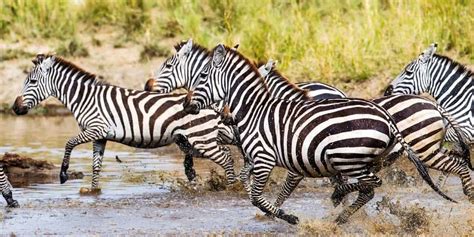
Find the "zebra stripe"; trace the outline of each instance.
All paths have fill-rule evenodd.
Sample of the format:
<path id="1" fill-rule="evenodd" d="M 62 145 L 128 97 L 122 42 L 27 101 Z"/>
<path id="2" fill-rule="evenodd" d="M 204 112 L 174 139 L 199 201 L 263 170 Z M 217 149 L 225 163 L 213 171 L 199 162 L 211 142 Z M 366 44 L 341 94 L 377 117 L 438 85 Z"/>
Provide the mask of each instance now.
<path id="1" fill-rule="evenodd" d="M 448 57 L 435 54 L 437 44 L 432 44 L 415 60 L 409 63 L 385 91 L 385 95 L 394 94 L 416 94 L 427 93 L 431 95 L 437 102 L 444 109 L 458 122 L 470 143 L 474 143 L 474 100 L 473 96 L 474 88 L 474 73 L 466 67 Z M 447 136 L 447 141 L 457 141 L 454 131 L 449 130 Z"/>
<path id="2" fill-rule="evenodd" d="M 13 195 L 11 189 L 11 185 L 8 180 L 3 168 L 3 165 L 0 164 L 0 191 L 2 194 L 7 203 L 8 207 L 19 207 L 19 203 L 15 200 L 13 199 Z"/>
<path id="3" fill-rule="evenodd" d="M 254 182 L 251 192 L 252 203 L 263 211 L 274 215 L 291 223 L 298 223 L 298 217 L 286 214 L 283 210 L 274 206 L 264 199 L 262 195 L 263 189 L 274 166 L 278 165 L 298 174 L 313 177 L 329 177 L 339 174 L 357 179 L 358 183 L 344 184 L 337 187 L 332 197 L 334 203 L 338 205 L 344 196 L 351 192 L 360 191 L 357 200 L 340 214 L 336 221 L 342 223 L 363 205 L 373 198 L 373 188 L 381 186 L 381 180 L 369 170 L 375 160 L 389 151 L 395 139 L 410 151 L 410 147 L 404 141 L 387 112 L 373 103 L 358 99 L 342 99 L 317 102 L 280 100 L 271 98 L 268 88 L 253 64 L 238 52 L 219 44 L 214 51 L 206 80 L 202 80 L 192 95 L 192 91 L 184 104 L 186 112 L 195 113 L 213 103 L 222 100 L 227 102 L 236 121 L 242 141 L 242 147 L 253 163 Z M 445 197 L 432 182 L 426 170 L 414 153 L 409 151 L 410 159 L 431 187 Z"/>
<path id="4" fill-rule="evenodd" d="M 176 142 L 182 150 L 186 152 L 185 167 L 189 167 L 189 159 L 196 155 L 210 159 L 225 169 L 228 182 L 235 182 L 235 177 L 232 158 L 228 149 L 218 144 L 218 132 L 217 127 L 220 122 L 220 117 L 212 110 L 207 110 L 201 115 L 188 115 L 182 111 L 182 104 L 186 95 L 162 95 L 155 93 L 126 89 L 106 84 L 99 80 L 94 75 L 87 72 L 61 58 L 50 55 L 38 55 L 34 66 L 25 81 L 22 95 L 17 98 L 13 107 L 15 113 L 21 115 L 26 113 L 40 102 L 50 96 L 54 96 L 64 104 L 73 114 L 79 125 L 81 132 L 67 142 L 60 174 L 61 183 L 67 182 L 68 177 L 66 172 L 69 166 L 69 159 L 72 149 L 79 144 L 93 141 L 93 169 L 92 188 L 97 189 L 100 169 L 107 140 L 112 141 L 139 148 L 156 148 Z M 193 170 L 185 172 L 191 175 Z"/>
<path id="5" fill-rule="evenodd" d="M 470 160 L 470 156 L 467 142 L 459 142 L 462 147 L 462 153 L 460 158 L 446 154 L 442 146 L 443 138 L 446 131 L 446 128 L 443 122 L 443 118 L 453 125 L 456 132 L 461 129 L 454 120 L 445 111 L 429 100 L 422 97 L 409 95 L 398 96 L 389 96 L 376 99 L 373 101 L 388 111 L 395 121 L 398 128 L 406 141 L 416 152 L 425 166 L 445 172 L 454 173 L 461 177 L 464 192 L 473 203 L 474 201 L 474 193 L 471 181 L 470 172 L 468 167 Z M 289 93 L 289 91 L 294 91 L 294 85 L 274 68 L 274 64 L 271 59 L 268 63 L 260 66 L 259 71 L 266 81 L 272 97 L 288 100 L 295 100 L 297 93 Z M 280 206 L 289 196 L 298 184 L 302 177 L 295 174 L 289 173 L 275 204 L 275 206 Z M 321 97 L 313 97 L 308 95 L 331 95 L 330 91 L 333 87 L 325 85 L 321 88 L 319 83 L 305 83 L 307 89 L 312 84 L 314 89 L 323 91 L 312 93 L 306 89 L 306 96 L 302 99 L 311 100 L 317 100 Z M 390 152 L 384 166 L 388 166 L 394 162 L 403 153 L 403 149 L 398 143 Z M 343 93 L 334 88 L 332 94 L 343 95 Z M 461 136 L 459 131 L 458 134 L 457 140 L 461 141 L 466 140 Z M 299 82 L 295 85 L 299 87 Z"/>

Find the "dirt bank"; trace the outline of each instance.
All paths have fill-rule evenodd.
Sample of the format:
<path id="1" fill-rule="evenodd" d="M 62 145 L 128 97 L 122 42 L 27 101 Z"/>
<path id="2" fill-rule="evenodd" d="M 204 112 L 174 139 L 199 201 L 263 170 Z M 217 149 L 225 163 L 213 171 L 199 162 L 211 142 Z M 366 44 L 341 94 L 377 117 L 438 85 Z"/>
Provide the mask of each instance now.
<path id="1" fill-rule="evenodd" d="M 5 153 L 0 160 L 0 165 L 3 165 L 5 171 L 10 181 L 14 187 L 22 187 L 29 186 L 36 183 L 52 183 L 57 182 L 59 173 L 59 167 L 54 166 L 52 163 L 44 160 L 38 160 L 12 153 Z M 82 179 L 85 175 L 81 172 L 77 172 L 72 170 L 68 170 L 70 179 Z"/>

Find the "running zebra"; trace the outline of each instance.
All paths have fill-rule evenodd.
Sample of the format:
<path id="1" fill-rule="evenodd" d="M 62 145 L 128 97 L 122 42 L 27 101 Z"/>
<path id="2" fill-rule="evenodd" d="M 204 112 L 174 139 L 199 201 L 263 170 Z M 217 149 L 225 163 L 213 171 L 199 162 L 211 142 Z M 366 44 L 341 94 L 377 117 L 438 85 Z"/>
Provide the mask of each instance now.
<path id="1" fill-rule="evenodd" d="M 473 95 L 474 89 L 474 73 L 466 67 L 448 57 L 435 54 L 437 48 L 437 44 L 431 44 L 418 58 L 408 64 L 404 69 L 388 87 L 385 92 L 385 95 L 398 94 L 415 94 L 428 93 L 436 100 L 438 104 L 448 112 L 460 124 L 470 143 L 474 143 L 474 99 Z M 447 136 L 447 141 L 457 141 L 453 131 L 449 130 Z"/>
<path id="2" fill-rule="evenodd" d="M 464 193 L 468 196 L 469 200 L 474 204 L 474 188 L 471 181 L 469 166 L 470 158 L 469 147 L 465 138 L 463 135 L 457 122 L 452 119 L 449 114 L 437 105 L 429 100 L 419 96 L 409 95 L 392 95 L 373 100 L 377 104 L 382 107 L 390 113 L 404 138 L 415 151 L 418 155 L 425 166 L 438 170 L 457 174 L 461 179 Z M 259 71 L 261 75 L 265 80 L 271 93 L 273 98 L 279 98 L 287 100 L 294 100 L 296 93 L 288 93 L 294 86 L 289 80 L 280 74 L 274 67 L 274 63 L 271 59 L 269 62 L 260 66 Z M 462 148 L 462 157 L 456 157 L 446 153 L 442 146 L 443 138 L 446 130 L 443 119 L 447 121 L 449 125 L 453 127 Z M 285 201 L 303 178 L 304 177 L 296 174 L 289 173 L 275 204 L 278 208 Z M 403 153 L 403 149 L 398 143 L 390 152 L 387 156 L 387 159 L 382 166 L 389 166 Z M 313 91 L 307 90 L 305 100 L 318 100 L 318 97 L 313 97 L 310 95 L 319 95 L 318 91 Z M 332 87 L 326 85 L 323 89 L 326 94 L 326 90 L 330 90 Z M 313 88 L 320 88 L 318 82 Z M 340 180 L 334 180 L 337 182 L 343 182 Z M 305 85 L 310 85 L 313 83 L 308 83 Z M 336 89 L 334 93 L 339 93 Z"/>
<path id="3" fill-rule="evenodd" d="M 208 63 L 210 59 L 210 52 L 207 48 L 195 43 L 191 39 L 175 45 L 176 54 L 166 60 L 157 71 L 155 77 L 147 81 L 144 87 L 146 91 L 153 91 L 161 93 L 169 93 L 177 89 L 183 88 L 189 91 L 195 85 L 199 82 L 200 74 Z M 308 96 L 317 99 L 323 99 L 342 98 L 346 97 L 344 93 L 332 87 L 322 83 L 300 83 L 296 85 L 308 91 Z M 241 150 L 241 147 L 238 139 L 236 128 L 228 126 L 219 126 L 219 137 L 223 140 L 223 144 L 237 145 Z M 244 184 L 247 179 L 246 173 L 249 169 L 247 157 L 242 150 L 241 152 L 244 157 L 245 165 L 241 173 L 241 178 Z M 223 102 L 213 106 L 216 111 L 220 112 L 224 115 L 228 113 L 227 108 L 223 106 Z M 260 67 L 261 73 L 268 73 L 273 66 L 273 63 Z M 230 125 L 234 122 L 228 117 L 224 117 L 224 123 Z M 237 51 L 238 44 L 232 49 Z M 177 64 L 181 60 L 185 60 L 183 63 Z M 280 96 L 275 95 L 275 99 Z M 273 90 L 277 93 L 277 89 Z M 184 77 L 179 75 L 186 75 Z"/>
<path id="4" fill-rule="evenodd" d="M 3 165 L 0 164 L 0 191 L 5 199 L 7 203 L 8 207 L 19 207 L 19 203 L 17 201 L 13 199 L 13 195 L 11 189 L 11 185 L 8 180 L 6 174 L 5 174 L 3 169 Z"/>
<path id="5" fill-rule="evenodd" d="M 220 44 L 214 49 L 210 63 L 200 75 L 206 78 L 200 82 L 194 91 L 190 91 L 183 107 L 189 113 L 198 113 L 203 108 L 218 101 L 224 100 L 228 104 L 233 117 L 237 123 L 243 149 L 253 163 L 253 182 L 251 193 L 252 203 L 263 211 L 296 225 L 298 217 L 286 213 L 265 200 L 262 195 L 264 187 L 274 166 L 280 166 L 300 175 L 312 177 L 331 177 L 339 174 L 357 179 L 358 183 L 342 184 L 337 186 L 331 198 L 336 206 L 349 193 L 358 191 L 359 195 L 353 204 L 345 209 L 336 219 L 336 223 L 344 223 L 356 211 L 374 197 L 374 188 L 381 186 L 382 181 L 370 171 L 376 161 L 384 157 L 396 142 L 400 142 L 407 151 L 410 159 L 415 165 L 420 174 L 432 188 L 448 200 L 452 200 L 444 194 L 433 184 L 426 169 L 401 136 L 389 114 L 374 103 L 359 99 L 348 99 L 326 100 L 316 102 L 299 100 L 295 101 L 280 100 L 272 98 L 264 81 L 256 68 L 251 62 L 238 52 Z M 293 93 L 302 93 L 296 89 Z"/>
<path id="6" fill-rule="evenodd" d="M 182 111 L 182 104 L 186 95 L 163 95 L 155 93 L 126 89 L 106 84 L 93 74 L 87 72 L 62 58 L 51 55 L 39 55 L 33 60 L 34 66 L 24 82 L 23 94 L 16 98 L 13 107 L 14 112 L 19 115 L 25 114 L 39 103 L 51 95 L 61 101 L 73 114 L 80 127 L 81 132 L 66 143 L 59 181 L 64 184 L 68 179 L 67 172 L 71 151 L 75 146 L 93 141 L 93 165 L 92 190 L 97 189 L 99 174 L 107 141 L 112 141 L 138 148 L 156 148 L 176 142 L 187 155 L 185 162 L 185 167 L 192 167 L 192 156 L 201 156 L 212 160 L 224 168 L 229 184 L 236 181 L 233 166 L 233 161 L 228 148 L 219 145 L 217 139 L 218 132 L 217 127 L 220 122 L 220 116 L 212 110 L 207 110 L 199 115 L 188 115 Z M 185 172 L 189 177 L 194 175 L 192 169 Z"/>

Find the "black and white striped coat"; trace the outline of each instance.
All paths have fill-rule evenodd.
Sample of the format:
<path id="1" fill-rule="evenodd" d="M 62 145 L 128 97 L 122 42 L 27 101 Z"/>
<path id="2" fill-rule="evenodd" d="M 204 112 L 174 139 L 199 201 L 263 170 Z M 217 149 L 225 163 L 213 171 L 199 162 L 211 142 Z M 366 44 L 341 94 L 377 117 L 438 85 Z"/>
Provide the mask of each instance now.
<path id="1" fill-rule="evenodd" d="M 348 217 L 373 198 L 374 188 L 381 185 L 381 180 L 370 171 L 373 164 L 390 150 L 395 138 L 407 149 L 410 159 L 431 187 L 445 197 L 432 182 L 424 167 L 402 138 L 389 114 L 374 103 L 357 99 L 347 99 L 329 100 L 317 102 L 280 100 L 272 98 L 265 83 L 252 63 L 235 50 L 219 45 L 213 52 L 212 60 L 204 74 L 206 80 L 201 81 L 194 91 L 190 92 L 185 104 L 185 110 L 190 113 L 195 113 L 209 105 L 221 100 L 227 101 L 233 116 L 237 122 L 243 149 L 253 162 L 253 184 L 251 192 L 252 203 L 264 211 L 292 223 L 298 223 L 297 217 L 287 214 L 264 199 L 262 195 L 263 189 L 274 166 L 280 166 L 300 175 L 311 177 L 326 177 L 340 174 L 357 179 L 358 183 L 339 185 L 336 189 L 332 197 L 335 204 L 339 204 L 343 197 L 352 191 L 359 191 L 359 196 L 353 205 L 345 209 L 337 219 L 339 223 L 347 221 Z M 178 64 L 184 61 L 179 60 Z"/>
<path id="2" fill-rule="evenodd" d="M 373 100 L 390 113 L 405 140 L 416 152 L 425 166 L 448 173 L 453 173 L 461 177 L 464 192 L 473 203 L 474 201 L 474 191 L 471 180 L 469 165 L 470 159 L 469 148 L 466 140 L 462 133 L 460 128 L 456 121 L 449 116 L 444 110 L 429 100 L 419 96 L 409 95 L 399 95 L 395 96 L 387 96 Z M 306 88 L 312 88 L 312 90 L 304 90 L 305 97 L 299 98 L 297 93 L 288 93 L 298 89 L 276 70 L 275 71 L 273 61 L 270 60 L 268 63 L 260 66 L 259 71 L 265 80 L 272 97 L 288 100 L 295 100 L 300 99 L 307 100 L 319 100 L 321 95 L 330 95 L 329 91 L 333 88 L 327 85 L 316 83 L 305 83 Z M 460 145 L 463 149 L 459 157 L 448 154 L 442 147 L 443 139 L 448 125 L 454 126 L 457 140 L 461 141 Z M 280 206 L 296 187 L 303 177 L 296 174 L 290 173 L 275 204 L 276 206 Z M 395 161 L 404 150 L 398 143 L 388 154 L 385 166 L 387 166 Z M 344 95 L 340 91 L 334 88 L 333 95 Z M 447 125 L 444 124 L 443 119 L 446 119 Z M 299 87 L 298 82 L 295 86 Z M 322 90 L 322 93 L 317 90 Z"/>
<path id="3" fill-rule="evenodd" d="M 19 207 L 19 205 L 17 201 L 13 199 L 13 195 L 11 189 L 11 184 L 10 184 L 6 175 L 3 168 L 3 166 L 0 162 L 0 191 L 5 199 L 7 203 L 8 207 Z"/>
<path id="4" fill-rule="evenodd" d="M 385 95 L 396 94 L 415 94 L 428 93 L 436 100 L 438 104 L 448 112 L 457 122 L 461 127 L 462 130 L 466 135 L 470 143 L 474 143 L 474 75 L 473 71 L 448 57 L 435 54 L 437 45 L 433 43 L 429 48 L 424 51 L 417 59 L 409 63 L 385 91 Z M 449 130 L 447 136 L 447 141 L 458 141 L 453 131 Z"/>
<path id="5" fill-rule="evenodd" d="M 16 99 L 13 109 L 18 114 L 25 114 L 30 109 L 49 96 L 53 96 L 62 102 L 73 114 L 79 125 L 81 132 L 67 142 L 60 175 L 62 184 L 68 179 L 66 172 L 69 165 L 69 159 L 72 149 L 77 145 L 93 141 L 93 170 L 92 189 L 98 188 L 98 178 L 102 163 L 103 155 L 107 141 L 112 141 L 138 148 L 156 148 L 176 142 L 189 155 L 199 156 L 209 158 L 224 168 L 229 182 L 235 181 L 232 158 L 228 149 L 218 144 L 218 132 L 217 127 L 220 122 L 219 116 L 212 110 L 205 110 L 204 114 L 194 115 L 188 115 L 182 111 L 182 104 L 186 95 L 165 95 L 143 91 L 131 90 L 105 84 L 99 80 L 94 75 L 87 72 L 61 58 L 50 55 L 39 55 L 35 61 L 35 65 L 25 81 L 22 94 Z"/>

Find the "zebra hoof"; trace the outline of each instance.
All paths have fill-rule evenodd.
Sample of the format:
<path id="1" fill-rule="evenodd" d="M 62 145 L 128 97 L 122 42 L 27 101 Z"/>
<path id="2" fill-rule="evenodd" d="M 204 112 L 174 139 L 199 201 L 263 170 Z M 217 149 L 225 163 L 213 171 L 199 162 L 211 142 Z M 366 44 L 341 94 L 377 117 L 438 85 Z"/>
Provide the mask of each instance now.
<path id="1" fill-rule="evenodd" d="M 60 183 L 63 184 L 68 180 L 68 174 L 65 172 L 61 172 L 60 175 Z"/>
<path id="2" fill-rule="evenodd" d="M 13 200 L 12 201 L 8 203 L 7 207 L 12 208 L 16 208 L 20 207 L 19 203 L 17 202 L 19 201 Z"/>
<path id="3" fill-rule="evenodd" d="M 331 197 L 332 202 L 334 206 L 335 207 L 336 207 L 341 204 L 342 200 L 343 202 L 343 197 L 337 194 L 336 195 L 336 191 Z"/>
<path id="4" fill-rule="evenodd" d="M 341 225 L 347 223 L 348 219 L 349 218 L 342 215 L 341 215 L 337 217 L 335 221 L 337 225 Z"/>
<path id="5" fill-rule="evenodd" d="M 81 189 L 80 187 L 79 194 L 82 195 L 89 196 L 93 196 L 100 195 L 101 193 L 101 189 L 99 188 L 88 188 L 82 187 Z"/>
<path id="6" fill-rule="evenodd" d="M 280 209 L 278 213 L 277 212 L 277 217 L 288 222 L 289 223 L 295 225 L 299 223 L 299 218 L 296 216 L 289 214 L 285 214 L 283 210 Z"/>

